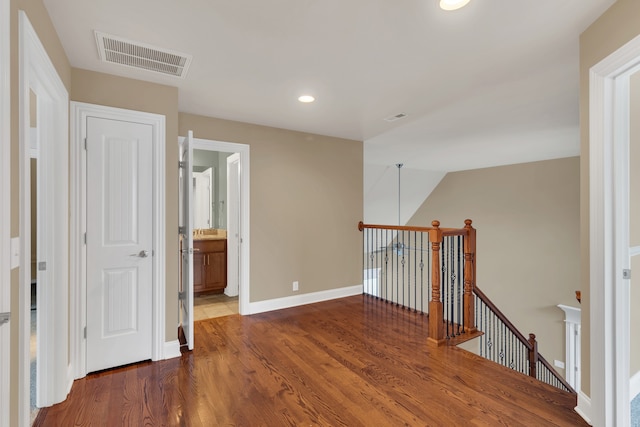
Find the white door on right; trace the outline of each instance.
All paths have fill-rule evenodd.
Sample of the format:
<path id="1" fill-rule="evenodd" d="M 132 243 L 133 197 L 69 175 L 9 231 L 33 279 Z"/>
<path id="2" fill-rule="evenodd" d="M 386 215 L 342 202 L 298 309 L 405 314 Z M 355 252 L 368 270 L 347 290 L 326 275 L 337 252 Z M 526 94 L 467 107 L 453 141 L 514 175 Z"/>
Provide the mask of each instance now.
<path id="1" fill-rule="evenodd" d="M 224 292 L 228 296 L 235 296 L 239 295 L 239 278 L 240 280 L 239 263 L 241 238 L 240 221 L 240 164 L 240 153 L 231 154 L 227 159 L 227 247 L 228 255 L 227 285 Z"/>

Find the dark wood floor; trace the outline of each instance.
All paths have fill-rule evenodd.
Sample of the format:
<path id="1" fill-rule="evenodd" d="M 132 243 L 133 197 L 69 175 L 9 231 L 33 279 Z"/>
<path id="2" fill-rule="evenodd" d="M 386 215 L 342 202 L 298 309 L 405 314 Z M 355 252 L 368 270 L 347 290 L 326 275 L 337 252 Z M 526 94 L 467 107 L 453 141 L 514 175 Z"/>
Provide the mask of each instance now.
<path id="1" fill-rule="evenodd" d="M 196 322 L 194 351 L 175 359 L 153 363 L 148 362 L 91 375 L 74 383 L 69 397 L 65 402 L 42 410 L 34 426 L 218 426 L 227 425 L 250 426 L 531 426 L 587 426 L 572 409 L 576 398 L 455 347 L 435 348 L 426 344 L 427 325 L 424 318 L 363 295 L 247 317 L 235 315 Z"/>

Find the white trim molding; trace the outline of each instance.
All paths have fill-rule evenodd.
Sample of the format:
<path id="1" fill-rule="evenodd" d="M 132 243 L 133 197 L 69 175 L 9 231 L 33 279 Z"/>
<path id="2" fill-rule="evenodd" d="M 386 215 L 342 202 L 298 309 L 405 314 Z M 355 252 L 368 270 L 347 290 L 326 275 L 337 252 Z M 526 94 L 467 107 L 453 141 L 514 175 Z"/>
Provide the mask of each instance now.
<path id="1" fill-rule="evenodd" d="M 593 426 L 592 417 L 593 419 L 592 413 L 591 402 L 590 398 L 581 391 L 578 392 L 576 411 L 589 425 Z"/>
<path id="2" fill-rule="evenodd" d="M 165 116 L 156 114 L 77 102 L 71 102 L 71 179 L 71 256 L 71 307 L 70 311 L 71 333 L 71 358 L 74 368 L 74 378 L 80 378 L 86 376 L 86 340 L 83 335 L 86 324 L 86 248 L 83 237 L 86 230 L 86 154 L 83 149 L 86 132 L 87 116 L 149 124 L 153 130 L 153 248 L 152 345 L 152 361 L 165 359 L 166 302 L 166 272 L 165 235 L 166 231 L 165 172 L 166 139 Z"/>
<path id="3" fill-rule="evenodd" d="M 30 90 L 37 96 L 38 134 L 41 150 L 38 168 L 39 201 L 38 227 L 44 230 L 39 234 L 38 260 L 45 263 L 38 275 L 38 280 L 47 284 L 41 286 L 38 295 L 39 306 L 38 311 L 36 403 L 41 407 L 55 404 L 65 399 L 72 381 L 69 377 L 68 331 L 69 259 L 69 218 L 68 117 L 69 95 L 64 85 L 24 11 L 19 11 L 19 88 L 20 196 L 20 282 L 18 299 L 20 303 L 18 345 L 18 417 L 20 425 L 28 425 L 30 402 L 29 384 L 30 374 L 30 299 L 31 276 L 30 163 Z"/>
<path id="4" fill-rule="evenodd" d="M 180 345 L 179 340 L 175 340 L 171 341 L 168 341 L 164 343 L 163 357 L 165 359 L 169 359 L 179 357 L 181 356 Z"/>
<path id="5" fill-rule="evenodd" d="M 595 425 L 625 427 L 630 425 L 629 388 L 629 280 L 623 277 L 623 270 L 629 268 L 630 262 L 629 239 L 629 175 L 628 171 L 629 121 L 629 98 L 630 76 L 640 68 L 640 35 L 591 68 L 589 84 L 589 108 L 590 244 L 590 385 L 591 419 Z"/>
<path id="6" fill-rule="evenodd" d="M 10 191 L 11 173 L 10 153 L 11 145 L 10 127 L 11 123 L 10 104 L 10 0 L 0 0 L 0 313 L 10 313 L 11 306 L 10 301 L 10 267 L 11 227 L 10 223 L 11 207 Z M 10 393 L 9 389 L 10 381 L 10 323 L 0 324 L 0 427 L 8 427 L 10 420 Z"/>
<path id="7" fill-rule="evenodd" d="M 356 285 L 347 287 L 333 289 L 285 297 L 250 303 L 249 310 L 250 314 L 254 314 L 293 307 L 341 298 L 363 294 L 363 285 Z"/>
<path id="8" fill-rule="evenodd" d="M 557 306 L 565 313 L 565 356 L 566 368 L 565 370 L 567 382 L 576 390 L 581 390 L 581 309 L 561 304 Z"/>

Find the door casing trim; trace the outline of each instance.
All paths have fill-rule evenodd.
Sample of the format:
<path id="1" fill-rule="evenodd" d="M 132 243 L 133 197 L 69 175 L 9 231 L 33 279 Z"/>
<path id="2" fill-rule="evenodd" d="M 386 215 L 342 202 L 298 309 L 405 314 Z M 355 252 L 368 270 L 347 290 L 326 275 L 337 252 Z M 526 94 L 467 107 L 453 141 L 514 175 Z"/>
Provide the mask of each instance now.
<path id="1" fill-rule="evenodd" d="M 19 32 L 19 153 L 20 254 L 18 332 L 18 424 L 25 425 L 29 424 L 30 406 L 30 327 L 31 249 L 30 122 L 30 89 L 37 95 L 38 137 L 40 145 L 40 155 L 38 171 L 47 187 L 40 188 L 38 198 L 41 210 L 38 221 L 42 231 L 38 237 L 38 261 L 47 263 L 38 276 L 47 284 L 38 294 L 37 358 L 36 400 L 39 406 L 49 406 L 64 400 L 73 384 L 70 372 L 68 349 L 68 270 L 69 228 L 68 205 L 69 196 L 68 153 L 68 92 L 26 14 L 22 9 L 18 14 Z"/>
<path id="2" fill-rule="evenodd" d="M 628 280 L 623 278 L 622 271 L 630 267 L 629 232 L 629 125 L 630 121 L 629 104 L 630 76 L 640 70 L 640 37 L 639 35 L 592 67 L 589 73 L 589 267 L 590 347 L 590 400 L 582 399 L 578 408 L 581 413 L 588 414 L 594 425 L 613 425 L 626 426 L 630 425 L 629 406 L 629 387 L 630 349 L 629 321 L 630 317 Z"/>
<path id="3" fill-rule="evenodd" d="M 11 199 L 10 191 L 11 171 L 10 159 L 11 139 L 10 127 L 11 123 L 10 100 L 10 0 L 0 0 L 0 172 L 0 296 L 0 312 L 10 312 L 10 293 L 11 279 L 10 275 Z M 10 393 L 9 389 L 10 375 L 10 334 L 11 322 L 0 327 L 0 427 L 9 426 L 10 420 Z"/>
<path id="4" fill-rule="evenodd" d="M 193 137 L 193 149 L 234 153 L 239 153 L 240 157 L 240 222 L 239 227 L 241 244 L 240 242 L 239 291 L 239 314 L 244 315 L 251 314 L 250 301 L 250 250 L 251 246 L 250 239 L 250 145 L 246 144 L 203 139 Z M 180 142 L 184 137 L 179 137 Z"/>
<path id="5" fill-rule="evenodd" d="M 70 245 L 70 308 L 71 356 L 74 378 L 78 379 L 86 376 L 86 340 L 83 335 L 86 324 L 86 246 L 83 241 L 86 230 L 86 194 L 87 190 L 86 173 L 86 153 L 84 147 L 87 117 L 94 117 L 147 124 L 153 127 L 153 219 L 153 237 L 152 252 L 153 256 L 152 311 L 152 361 L 165 359 L 166 302 L 166 258 L 165 173 L 166 139 L 165 116 L 157 114 L 71 101 L 70 176 L 71 198 L 70 202 L 71 216 Z"/>

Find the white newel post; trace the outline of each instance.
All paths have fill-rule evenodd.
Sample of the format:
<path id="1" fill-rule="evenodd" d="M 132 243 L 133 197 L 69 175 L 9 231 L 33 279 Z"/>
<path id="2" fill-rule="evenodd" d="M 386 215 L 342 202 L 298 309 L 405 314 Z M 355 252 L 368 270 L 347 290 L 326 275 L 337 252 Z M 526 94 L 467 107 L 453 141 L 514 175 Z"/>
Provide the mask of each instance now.
<path id="1" fill-rule="evenodd" d="M 580 354 L 581 350 L 581 309 L 561 304 L 557 306 L 565 312 L 566 359 L 566 380 L 576 391 L 580 391 L 581 371 L 581 358 Z"/>

